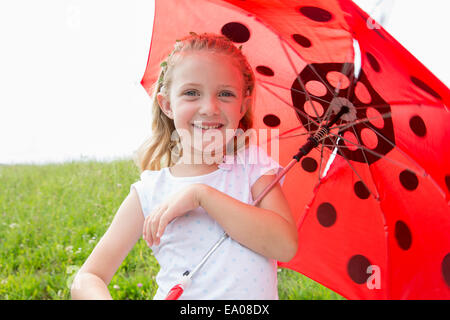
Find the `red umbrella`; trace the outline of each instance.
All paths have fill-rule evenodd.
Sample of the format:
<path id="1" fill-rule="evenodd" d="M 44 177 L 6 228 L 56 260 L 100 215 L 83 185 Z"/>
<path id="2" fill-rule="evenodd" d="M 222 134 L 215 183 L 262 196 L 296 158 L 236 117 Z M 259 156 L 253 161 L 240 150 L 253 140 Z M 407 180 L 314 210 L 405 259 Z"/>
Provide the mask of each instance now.
<path id="1" fill-rule="evenodd" d="M 257 140 L 270 152 L 272 144 L 279 144 L 279 163 L 290 170 L 282 187 L 298 222 L 299 246 L 296 258 L 279 265 L 297 271 L 350 299 L 450 299 L 450 147 L 449 112 L 450 90 L 382 28 L 369 28 L 367 23 L 369 16 L 349 0 L 260 1 L 176 0 L 157 0 L 151 46 L 147 67 L 141 83 L 151 96 L 151 85 L 157 80 L 161 61 L 169 54 L 175 40 L 184 37 L 188 31 L 221 33 L 240 46 L 255 71 L 256 79 L 256 103 L 254 107 L 254 128 L 278 129 L 280 134 L 266 141 Z M 300 166 L 290 166 L 291 160 L 314 134 L 319 144 L 299 160 Z M 332 119 L 336 121 L 327 131 L 323 129 Z M 335 117 L 345 106 L 347 112 Z"/>

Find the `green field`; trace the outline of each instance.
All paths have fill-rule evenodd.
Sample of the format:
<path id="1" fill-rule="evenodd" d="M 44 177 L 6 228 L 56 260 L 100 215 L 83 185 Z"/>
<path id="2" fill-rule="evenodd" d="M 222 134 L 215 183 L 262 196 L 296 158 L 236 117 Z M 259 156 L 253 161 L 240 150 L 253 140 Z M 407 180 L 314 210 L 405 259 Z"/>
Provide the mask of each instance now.
<path id="1" fill-rule="evenodd" d="M 84 262 L 108 227 L 120 205 L 128 193 L 130 185 L 139 179 L 139 171 L 131 160 L 120 160 L 106 163 L 86 161 L 46 165 L 20 165 L 0 166 L 0 299 L 4 300 L 57 299 L 70 299 L 70 285 L 74 275 Z M 143 240 L 141 238 L 119 268 L 108 287 L 113 299 L 150 300 L 156 291 L 155 276 L 159 269 L 158 264 Z M 302 275 L 290 270 L 281 269 L 278 274 L 280 299 L 343 299 L 341 296 Z"/>

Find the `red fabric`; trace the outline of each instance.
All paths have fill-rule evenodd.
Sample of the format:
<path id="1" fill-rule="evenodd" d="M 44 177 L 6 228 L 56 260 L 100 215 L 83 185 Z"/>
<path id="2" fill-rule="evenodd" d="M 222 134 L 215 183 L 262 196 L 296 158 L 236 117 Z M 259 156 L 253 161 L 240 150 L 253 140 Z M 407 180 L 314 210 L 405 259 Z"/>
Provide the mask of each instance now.
<path id="1" fill-rule="evenodd" d="M 162 61 L 171 52 L 174 42 L 192 31 L 197 33 L 210 32 L 226 35 L 242 48 L 255 72 L 257 80 L 253 127 L 272 130 L 275 136 L 267 142 L 269 154 L 286 166 L 306 140 L 308 133 L 317 130 L 317 125 L 306 120 L 306 114 L 317 122 L 316 111 L 321 118 L 332 105 L 351 104 L 357 120 L 369 117 L 370 121 L 354 125 L 341 132 L 343 140 L 332 136 L 324 141 L 326 146 L 314 149 L 288 172 L 283 188 L 299 226 L 299 249 L 295 258 L 279 265 L 300 272 L 350 299 L 450 299 L 450 147 L 449 112 L 450 90 L 383 29 L 368 28 L 367 14 L 349 0 L 255 1 L 157 0 L 151 47 L 147 67 L 141 83 L 150 95 Z M 361 49 L 362 70 L 356 84 L 352 83 L 354 54 L 352 44 L 353 39 L 357 40 Z M 335 145 L 339 144 L 338 153 L 325 177 L 319 181 Z M 297 77 L 301 77 L 316 109 L 311 106 Z M 337 100 L 333 95 L 339 79 L 343 79 Z M 355 148 L 350 141 L 364 145 L 367 149 Z M 346 125 L 346 120 L 339 120 L 336 125 Z M 280 154 L 271 154 L 279 145 Z"/>

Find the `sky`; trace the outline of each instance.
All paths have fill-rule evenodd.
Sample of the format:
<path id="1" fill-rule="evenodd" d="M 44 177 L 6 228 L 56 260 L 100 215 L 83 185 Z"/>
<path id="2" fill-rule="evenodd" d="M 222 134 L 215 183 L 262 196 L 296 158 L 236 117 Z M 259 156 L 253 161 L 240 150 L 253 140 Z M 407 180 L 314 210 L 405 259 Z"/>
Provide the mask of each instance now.
<path id="1" fill-rule="evenodd" d="M 140 84 L 147 60 L 150 43 L 153 14 L 153 2 L 144 0 L 119 1 L 115 0 L 40 0 L 0 1 L 0 30 L 2 42 L 0 50 L 0 164 L 31 163 L 38 164 L 91 159 L 106 161 L 121 158 L 129 158 L 133 152 L 150 134 L 150 98 Z M 357 4 L 377 20 L 380 12 L 387 12 L 384 28 L 442 81 L 448 86 L 450 82 L 450 64 L 447 60 L 449 45 L 443 37 L 450 30 L 446 22 L 450 1 L 444 0 L 355 0 Z"/>

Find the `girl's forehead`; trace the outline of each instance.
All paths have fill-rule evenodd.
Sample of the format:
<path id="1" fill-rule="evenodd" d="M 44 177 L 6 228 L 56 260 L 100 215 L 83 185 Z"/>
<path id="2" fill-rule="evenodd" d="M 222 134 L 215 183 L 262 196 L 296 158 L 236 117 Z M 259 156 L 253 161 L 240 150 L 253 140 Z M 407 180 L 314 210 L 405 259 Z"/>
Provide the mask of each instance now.
<path id="1" fill-rule="evenodd" d="M 224 84 L 228 84 L 241 87 L 243 84 L 243 77 L 234 58 L 224 54 L 209 52 L 195 52 L 191 53 L 184 53 L 177 62 L 174 67 L 173 74 L 173 81 L 179 85 L 183 85 L 185 83 L 194 82 L 217 81 L 221 80 Z"/>

